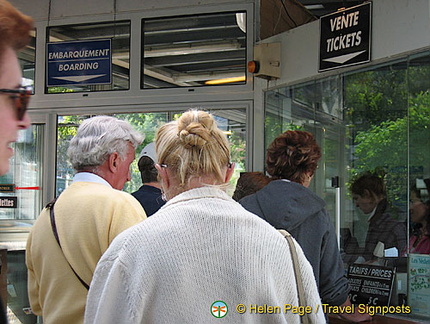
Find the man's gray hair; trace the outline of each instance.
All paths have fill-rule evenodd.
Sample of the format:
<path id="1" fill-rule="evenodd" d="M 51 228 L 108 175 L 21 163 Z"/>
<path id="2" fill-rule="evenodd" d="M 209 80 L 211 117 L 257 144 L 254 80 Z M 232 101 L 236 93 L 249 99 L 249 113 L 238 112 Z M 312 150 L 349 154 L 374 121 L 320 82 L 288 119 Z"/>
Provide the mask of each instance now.
<path id="1" fill-rule="evenodd" d="M 85 120 L 79 127 L 75 136 L 70 142 L 67 152 L 70 161 L 75 170 L 79 171 L 89 167 L 97 167 L 103 164 L 111 153 L 117 152 L 124 161 L 128 150 L 128 143 L 131 143 L 135 148 L 142 143 L 144 136 L 133 129 L 131 125 L 126 121 L 118 119 L 114 117 L 106 116 L 97 116 Z"/>

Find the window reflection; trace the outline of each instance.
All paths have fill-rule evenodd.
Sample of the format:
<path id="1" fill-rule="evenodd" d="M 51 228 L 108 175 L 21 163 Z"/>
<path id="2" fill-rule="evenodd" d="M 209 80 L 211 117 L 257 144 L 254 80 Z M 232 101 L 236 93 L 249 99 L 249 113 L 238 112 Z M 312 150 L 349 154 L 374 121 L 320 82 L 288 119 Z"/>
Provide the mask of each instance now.
<path id="1" fill-rule="evenodd" d="M 428 298 L 428 287 L 417 293 L 418 272 L 425 273 L 429 281 L 430 271 L 424 265 L 429 264 L 430 252 L 424 246 L 429 242 L 428 221 L 430 208 L 427 188 L 425 180 L 430 178 L 430 53 L 424 52 L 404 59 L 303 84 L 295 85 L 266 92 L 265 115 L 265 140 L 266 146 L 281 132 L 291 129 L 301 129 L 310 131 L 316 136 L 323 152 L 323 160 L 315 175 L 313 190 L 324 199 L 334 225 L 339 225 L 340 246 L 346 268 L 355 262 L 370 263 L 397 269 L 390 303 L 395 306 L 409 302 L 414 313 L 424 315 L 430 311 L 423 298 Z M 377 199 L 373 194 L 375 185 L 359 194 L 349 191 L 356 179 L 367 173 L 378 175 L 384 187 L 382 196 Z M 372 248 L 369 244 L 369 231 L 377 213 L 384 214 L 389 210 L 390 217 L 380 224 L 379 230 L 388 233 L 389 240 L 381 233 L 372 236 Z M 339 175 L 340 192 L 339 197 L 330 187 L 330 180 Z M 409 265 L 412 270 L 408 272 L 408 261 L 419 263 L 416 267 Z M 408 288 L 408 280 L 416 286 Z M 425 253 L 421 258 L 415 253 Z M 397 234 L 398 241 L 392 241 Z M 385 207 L 382 213 L 382 201 Z M 417 248 L 421 241 L 423 246 Z"/>
<path id="2" fill-rule="evenodd" d="M 232 108 L 230 109 L 207 109 L 208 112 L 212 113 L 219 127 L 227 136 L 231 145 L 231 161 L 236 163 L 235 172 L 232 178 L 232 187 L 228 189 L 234 190 L 234 185 L 241 171 L 245 171 L 246 155 L 246 123 L 247 117 L 245 108 Z M 70 140 L 74 137 L 78 128 L 82 121 L 94 115 L 66 115 L 68 116 L 58 116 L 57 139 L 57 165 L 56 188 L 56 197 L 71 184 L 75 171 L 72 166 L 67 155 L 67 151 Z M 129 113 L 113 114 L 114 117 L 128 121 L 136 130 L 145 135 L 145 141 L 135 150 L 138 157 L 143 148 L 148 144 L 155 140 L 155 135 L 158 128 L 165 123 L 171 120 L 179 117 L 182 111 L 176 112 L 160 112 L 138 113 Z M 138 190 L 142 183 L 140 173 L 137 164 L 138 158 L 131 165 L 131 181 L 127 182 L 123 190 L 130 193 Z"/>
<path id="3" fill-rule="evenodd" d="M 142 26 L 143 42 L 141 88 L 151 88 L 194 87 L 215 84 L 244 84 L 246 73 L 246 12 L 236 12 L 226 13 L 210 14 L 154 19 L 143 19 Z"/>

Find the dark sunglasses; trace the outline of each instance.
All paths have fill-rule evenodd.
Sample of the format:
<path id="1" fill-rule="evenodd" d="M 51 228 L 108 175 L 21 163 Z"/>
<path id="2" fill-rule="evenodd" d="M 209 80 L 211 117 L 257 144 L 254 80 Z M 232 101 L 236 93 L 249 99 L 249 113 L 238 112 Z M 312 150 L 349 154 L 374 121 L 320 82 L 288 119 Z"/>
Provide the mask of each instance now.
<path id="1" fill-rule="evenodd" d="M 0 89 L 0 93 L 10 94 L 9 97 L 14 101 L 15 109 L 16 107 L 16 112 L 17 120 L 22 121 L 27 110 L 28 105 L 30 96 L 33 94 L 32 88 L 24 87 L 22 87 L 18 89 Z"/>

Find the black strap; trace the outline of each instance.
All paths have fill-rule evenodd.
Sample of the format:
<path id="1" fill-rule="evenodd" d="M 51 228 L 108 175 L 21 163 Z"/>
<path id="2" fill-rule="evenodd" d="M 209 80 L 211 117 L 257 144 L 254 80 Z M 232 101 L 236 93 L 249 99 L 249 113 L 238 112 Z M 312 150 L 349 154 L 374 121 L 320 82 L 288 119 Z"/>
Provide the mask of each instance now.
<path id="1" fill-rule="evenodd" d="M 46 208 L 51 210 L 50 211 L 50 217 L 52 230 L 56 240 L 61 250 L 62 250 L 56 226 L 54 211 L 54 206 L 57 199 L 58 198 L 54 198 L 51 202 L 47 204 Z M 67 262 L 68 262 L 71 269 L 82 284 L 88 291 L 90 286 L 86 284 L 76 272 L 73 268 L 70 263 L 67 259 L 65 255 L 64 255 Z"/>

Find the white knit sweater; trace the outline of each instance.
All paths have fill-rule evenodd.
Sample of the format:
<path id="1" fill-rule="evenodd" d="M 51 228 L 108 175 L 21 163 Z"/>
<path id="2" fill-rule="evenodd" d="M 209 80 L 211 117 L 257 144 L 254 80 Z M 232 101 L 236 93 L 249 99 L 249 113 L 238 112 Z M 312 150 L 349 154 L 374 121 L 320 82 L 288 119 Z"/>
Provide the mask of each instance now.
<path id="1" fill-rule="evenodd" d="M 235 323 L 300 323 L 300 317 L 291 310 L 285 311 L 285 305 L 297 306 L 297 295 L 291 258 L 286 240 L 268 223 L 247 211 L 220 189 L 206 187 L 190 190 L 175 197 L 150 218 L 124 232 L 115 239 L 98 264 L 90 288 L 85 316 L 85 323 L 122 324 L 147 323 Z M 312 270 L 300 247 L 296 244 L 303 281 L 307 296 L 307 303 L 313 323 L 325 323 Z M 211 314 L 211 306 L 216 301 L 222 301 L 228 305 L 227 315 L 221 319 Z M 246 311 L 241 315 L 237 309 L 238 305 L 245 305 Z"/>

